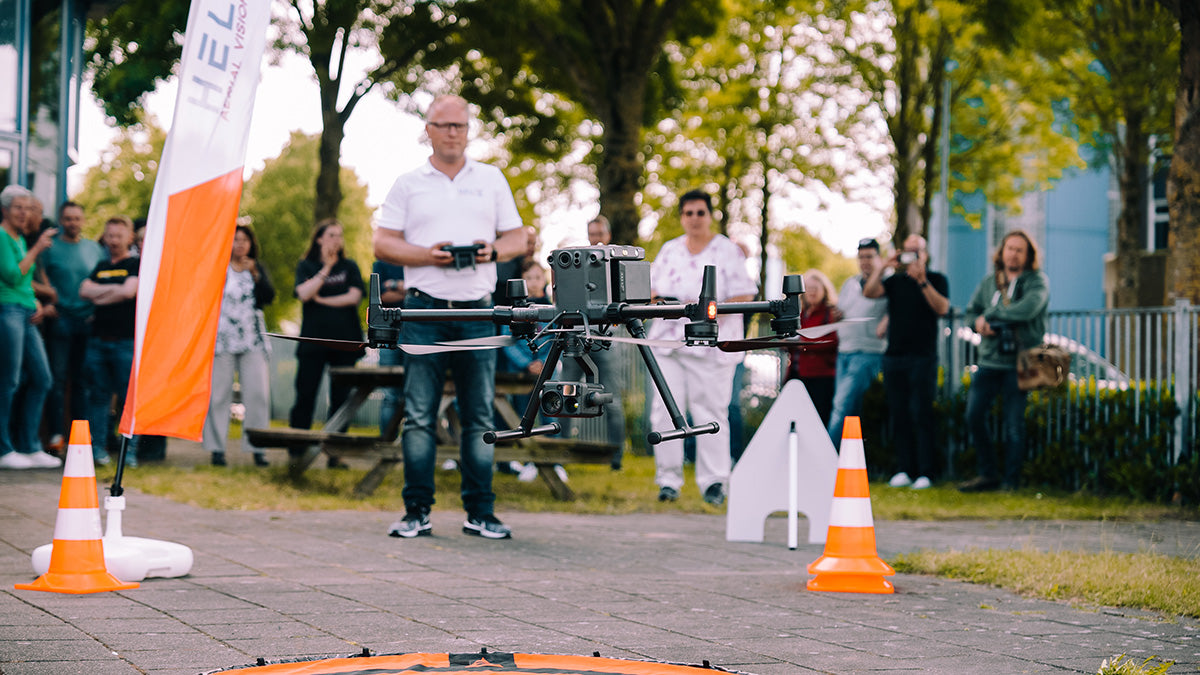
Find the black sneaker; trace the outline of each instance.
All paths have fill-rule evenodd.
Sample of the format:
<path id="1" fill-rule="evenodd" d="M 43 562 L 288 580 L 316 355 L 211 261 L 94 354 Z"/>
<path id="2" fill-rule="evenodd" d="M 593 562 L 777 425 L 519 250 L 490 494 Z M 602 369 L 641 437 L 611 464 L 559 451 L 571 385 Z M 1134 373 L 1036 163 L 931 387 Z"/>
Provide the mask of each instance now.
<path id="1" fill-rule="evenodd" d="M 227 466 L 226 456 L 224 452 L 211 452 L 211 465 L 216 466 L 222 467 Z"/>
<path id="2" fill-rule="evenodd" d="M 253 453 L 253 460 L 255 467 L 266 467 L 270 466 L 270 462 L 266 458 L 264 453 Z"/>
<path id="3" fill-rule="evenodd" d="M 391 525 L 388 532 L 389 536 L 403 538 L 411 538 L 419 536 L 426 536 L 431 534 L 432 527 L 428 514 L 424 512 L 420 512 L 408 511 L 402 520 L 396 522 Z"/>
<path id="4" fill-rule="evenodd" d="M 658 496 L 658 501 L 662 502 L 671 501 L 676 501 L 679 496 L 679 492 L 674 488 L 664 486 L 660 488 Z"/>
<path id="5" fill-rule="evenodd" d="M 487 514 L 478 516 L 469 516 L 463 525 L 463 532 L 467 534 L 492 539 L 506 539 L 511 538 L 511 530 L 492 514 Z"/>
<path id="6" fill-rule="evenodd" d="M 714 506 L 720 506 L 725 502 L 726 496 L 722 483 L 714 483 L 705 490 L 703 497 L 704 501 Z"/>

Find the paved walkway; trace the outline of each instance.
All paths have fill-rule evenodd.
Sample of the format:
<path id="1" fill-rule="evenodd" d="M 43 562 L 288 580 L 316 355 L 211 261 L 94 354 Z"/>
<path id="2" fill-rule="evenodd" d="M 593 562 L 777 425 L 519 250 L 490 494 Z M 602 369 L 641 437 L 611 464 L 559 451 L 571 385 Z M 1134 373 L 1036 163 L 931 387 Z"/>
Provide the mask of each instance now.
<path id="1" fill-rule="evenodd" d="M 136 590 L 79 596 L 13 590 L 13 584 L 32 580 L 29 552 L 52 538 L 61 480 L 57 471 L 0 472 L 0 671 L 3 675 L 172 673 L 192 675 L 267 660 L 353 654 L 365 647 L 377 653 L 506 651 L 589 655 L 713 665 L 757 675 L 872 672 L 984 673 L 1095 672 L 1103 659 L 1117 653 L 1175 659 L 1171 675 L 1200 672 L 1200 621 L 1163 622 L 1144 612 L 1031 600 L 992 588 L 919 576 L 897 575 L 895 594 L 883 596 L 808 592 L 805 566 L 823 552 L 819 544 L 786 550 L 783 519 L 771 519 L 764 544 L 726 543 L 722 517 L 701 515 L 591 516 L 503 512 L 516 534 L 512 541 L 487 541 L 460 534 L 461 514 L 446 506 L 433 513 L 434 536 L 402 541 L 384 535 L 395 514 L 350 512 L 289 513 L 208 511 L 127 490 L 125 534 L 184 543 L 196 554 L 192 574 L 180 579 L 148 579 Z M 1162 552 L 1193 557 L 1200 555 L 1200 523 L 1128 524 L 990 521 L 949 523 L 876 522 L 877 543 L 884 558 L 915 548 L 1022 547 Z M 193 448 L 172 442 L 172 461 L 203 461 Z"/>

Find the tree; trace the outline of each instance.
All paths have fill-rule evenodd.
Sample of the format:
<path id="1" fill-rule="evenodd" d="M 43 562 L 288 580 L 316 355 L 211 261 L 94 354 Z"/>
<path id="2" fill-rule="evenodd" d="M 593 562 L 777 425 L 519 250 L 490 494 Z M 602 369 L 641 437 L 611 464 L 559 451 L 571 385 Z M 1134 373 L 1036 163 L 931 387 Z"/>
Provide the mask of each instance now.
<path id="1" fill-rule="evenodd" d="M 1120 190 L 1121 204 L 1117 222 L 1117 285 L 1114 303 L 1115 307 L 1138 307 L 1141 279 L 1138 252 L 1144 250 L 1149 196 L 1147 192 L 1151 139 L 1162 138 L 1157 147 L 1169 152 L 1174 95 L 1178 83 L 1179 37 L 1172 14 L 1153 0 L 1052 0 L 1038 18 L 1031 35 L 1044 58 L 1056 65 L 1056 72 L 1067 89 L 1074 120 L 1085 137 L 1095 138 L 1102 147 L 1111 147 L 1111 160 Z"/>
<path id="2" fill-rule="evenodd" d="M 292 292 L 296 265 L 306 252 L 314 226 L 313 205 L 316 200 L 315 179 L 319 171 L 318 153 L 320 137 L 295 131 L 277 157 L 266 161 L 263 168 L 253 174 L 246 184 L 241 211 L 249 220 L 259 240 L 262 261 L 278 291 L 275 302 L 265 310 L 269 327 L 277 328 L 281 320 L 294 320 L 298 317 L 299 302 Z M 350 168 L 341 168 L 341 189 L 345 195 L 337 216 L 344 226 L 346 255 L 357 262 L 364 275 L 368 274 L 373 259 L 371 223 L 374 211 L 367 203 L 367 189 Z"/>
<path id="3" fill-rule="evenodd" d="M 849 86 L 815 18 L 798 10 L 794 2 L 731 2 L 723 28 L 711 39 L 695 39 L 672 50 L 672 58 L 680 61 L 680 88 L 684 98 L 678 114 L 660 123 L 649 135 L 648 184 L 642 201 L 661 213 L 671 212 L 677 194 L 690 187 L 707 186 L 716 196 L 719 226 L 724 234 L 738 232 L 758 238 L 760 257 L 760 293 L 764 284 L 768 247 L 786 242 L 807 243 L 810 238 L 774 236 L 773 199 L 803 191 L 812 194 L 846 191 L 853 200 L 861 190 L 847 176 L 868 176 L 878 169 L 883 154 L 870 148 L 882 148 L 886 137 L 868 98 Z M 669 235 L 659 226 L 652 238 L 657 243 Z"/>
<path id="4" fill-rule="evenodd" d="M 1022 25 L 1032 6 L 1023 0 L 989 0 L 980 3 L 961 0 L 890 0 L 881 3 L 849 2 L 835 4 L 823 21 L 839 60 L 849 67 L 848 77 L 870 96 L 884 117 L 891 143 L 891 164 L 897 241 L 914 232 L 928 236 L 934 197 L 939 181 L 938 143 L 943 117 L 949 113 L 953 143 L 949 162 L 955 189 L 962 194 L 981 193 L 992 205 L 1003 208 L 1017 207 L 1019 196 L 1060 175 L 1065 166 L 1080 164 L 1073 139 L 1057 131 L 1051 99 L 1041 86 L 1047 70 L 1025 55 L 1012 37 L 1016 26 Z M 950 110 L 946 109 L 942 90 L 950 83 Z"/>
<path id="5" fill-rule="evenodd" d="M 1172 271 L 1169 288 L 1174 297 L 1186 299 L 1193 303 L 1200 303 L 1200 267 L 1197 263 L 1197 253 L 1200 249 L 1200 4 L 1186 0 L 1158 0 L 1177 19 L 1180 36 L 1179 72 L 1174 105 L 1174 152 L 1171 161 L 1168 189 L 1170 217 L 1170 264 Z"/>
<path id="6" fill-rule="evenodd" d="M 339 177 L 340 153 L 346 124 L 361 99 L 378 86 L 392 95 L 413 91 L 424 75 L 425 69 L 444 67 L 456 58 L 444 49 L 456 21 L 435 0 L 315 0 L 311 3 L 289 0 L 286 12 L 275 14 L 275 52 L 293 51 L 309 59 L 317 81 L 322 119 L 313 219 L 318 220 L 338 213 L 342 196 Z M 90 25 L 91 48 L 87 55 L 94 80 L 93 89 L 109 113 L 122 125 L 135 122 L 143 95 L 169 76 L 179 57 L 182 42 L 179 35 L 186 27 L 188 3 L 128 0 Z M 354 82 L 345 60 L 352 49 L 378 53 L 378 62 Z"/>
<path id="7" fill-rule="evenodd" d="M 125 215 L 133 219 L 144 218 L 148 213 L 158 166 L 166 138 L 166 132 L 153 119 L 120 129 L 112 146 L 102 153 L 100 163 L 88 170 L 84 177 L 82 187 L 71 199 L 83 205 L 88 221 L 84 231 L 85 236 L 98 236 L 103 229 L 103 223 L 112 216 Z"/>
<path id="8" fill-rule="evenodd" d="M 552 4 L 537 0 L 514 0 L 506 3 L 478 1 L 455 6 L 465 27 L 464 40 L 477 49 L 482 58 L 463 62 L 461 80 L 466 97 L 482 106 L 486 115 L 498 118 L 498 125 L 526 123 L 527 130 L 545 126 L 537 138 L 577 138 L 578 129 L 563 129 L 558 113 L 564 101 L 573 104 L 598 125 L 587 159 L 595 168 L 601 203 L 599 211 L 611 221 L 614 241 L 636 241 L 639 219 L 638 196 L 643 183 L 643 128 L 658 121 L 661 111 L 671 105 L 675 82 L 671 64 L 663 54 L 666 41 L 712 34 L 723 5 L 701 0 L 561 0 Z M 535 114 L 511 121 L 509 104 L 532 103 Z M 569 140 L 557 147 L 560 154 L 571 147 Z"/>

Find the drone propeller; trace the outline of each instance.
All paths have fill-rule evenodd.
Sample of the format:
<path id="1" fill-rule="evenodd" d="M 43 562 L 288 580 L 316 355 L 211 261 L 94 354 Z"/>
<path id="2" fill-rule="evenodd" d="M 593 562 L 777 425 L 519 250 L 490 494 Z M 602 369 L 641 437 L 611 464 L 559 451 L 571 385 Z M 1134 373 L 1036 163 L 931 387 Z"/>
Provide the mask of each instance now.
<path id="1" fill-rule="evenodd" d="M 717 346 L 721 351 L 730 352 L 739 352 L 759 349 L 782 348 L 801 348 L 837 331 L 841 328 L 870 321 L 870 319 L 856 318 L 823 325 L 800 329 L 795 336 L 787 336 L 775 335 L 756 338 L 718 342 Z"/>
<path id="2" fill-rule="evenodd" d="M 318 338 L 272 333 L 265 333 L 269 337 L 274 337 L 293 341 L 318 345 L 341 351 L 355 352 L 364 351 L 368 345 L 368 342 Z"/>
<path id="3" fill-rule="evenodd" d="M 407 353 L 417 355 L 446 352 L 491 349 L 500 348 L 514 343 L 514 339 L 510 336 L 488 336 L 457 341 L 441 342 L 431 345 L 398 344 L 397 348 Z M 368 342 L 318 338 L 271 333 L 266 334 L 270 336 L 305 343 L 314 344 L 341 351 L 356 352 L 364 351 L 369 346 Z"/>
<path id="4" fill-rule="evenodd" d="M 662 340 L 616 336 L 594 335 L 590 335 L 589 339 L 630 344 L 641 345 L 671 350 L 684 346 L 683 342 L 671 340 Z"/>

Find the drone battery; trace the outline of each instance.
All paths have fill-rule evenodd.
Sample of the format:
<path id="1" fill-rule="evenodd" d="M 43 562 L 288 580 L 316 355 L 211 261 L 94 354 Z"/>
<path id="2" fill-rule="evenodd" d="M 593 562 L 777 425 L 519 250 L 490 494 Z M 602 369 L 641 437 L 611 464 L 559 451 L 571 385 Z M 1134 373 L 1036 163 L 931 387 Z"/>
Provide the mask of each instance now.
<path id="1" fill-rule="evenodd" d="M 651 299 L 651 264 L 646 261 L 623 261 L 616 262 L 614 271 L 615 275 L 614 286 L 617 290 L 615 301 L 630 303 L 648 303 Z"/>

